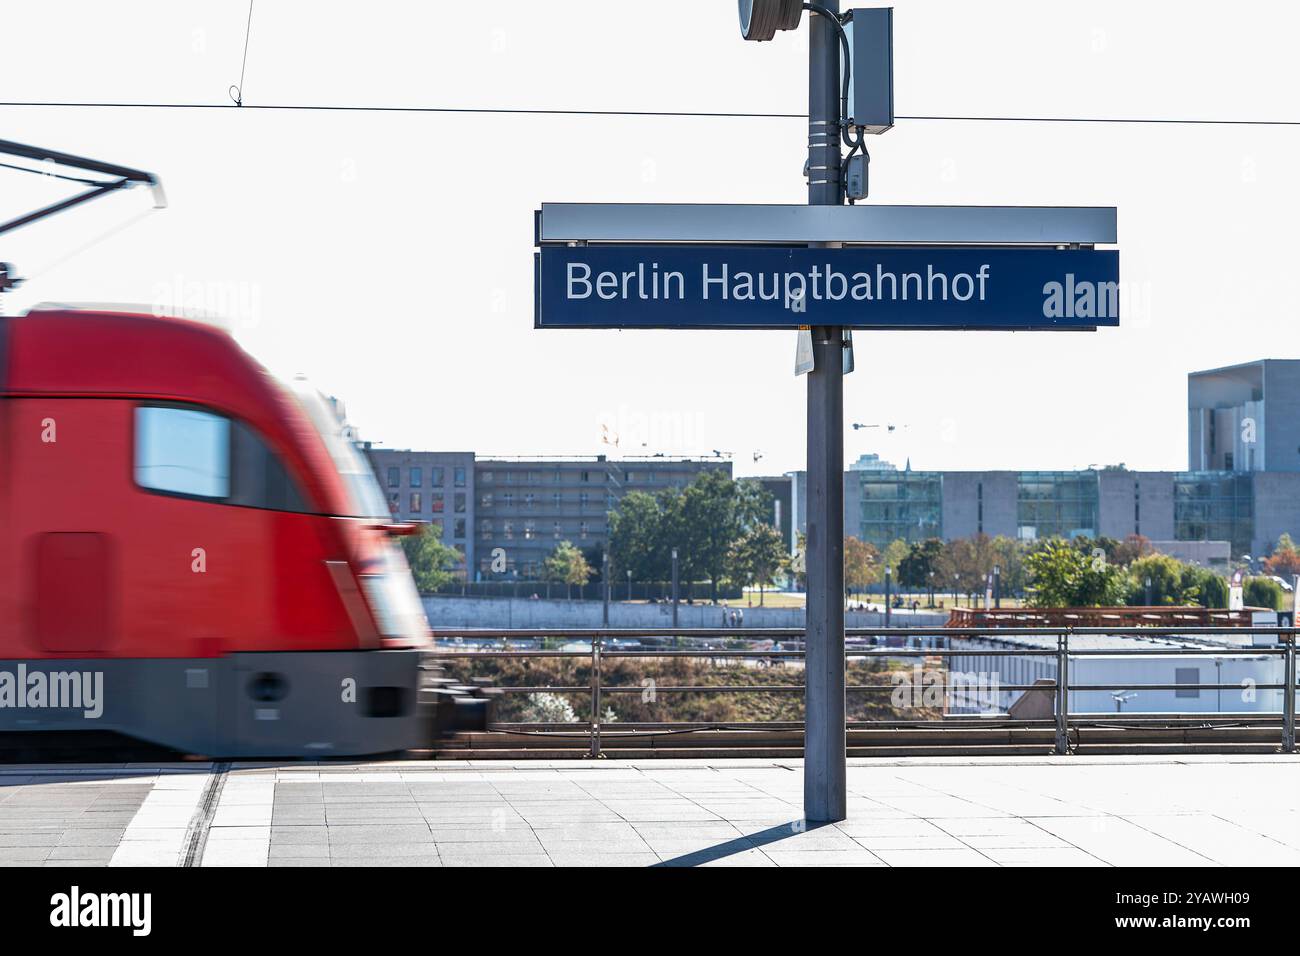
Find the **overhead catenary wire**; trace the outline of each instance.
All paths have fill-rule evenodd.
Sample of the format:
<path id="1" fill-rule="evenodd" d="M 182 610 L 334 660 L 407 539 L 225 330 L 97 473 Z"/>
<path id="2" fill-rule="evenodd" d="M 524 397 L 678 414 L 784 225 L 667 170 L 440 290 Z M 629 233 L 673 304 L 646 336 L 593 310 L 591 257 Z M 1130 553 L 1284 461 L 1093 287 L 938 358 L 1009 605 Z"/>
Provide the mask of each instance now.
<path id="1" fill-rule="evenodd" d="M 356 112 L 615 117 L 778 119 L 806 119 L 808 114 L 793 112 L 658 110 L 613 110 L 570 108 L 495 107 L 343 104 L 315 104 L 276 103 L 236 105 L 232 103 L 76 101 L 0 101 L 0 108 L 164 109 L 173 110 L 218 110 Z M 895 120 L 914 122 L 962 122 L 1163 125 L 1266 127 L 1300 127 L 1300 120 L 1270 119 L 1170 117 L 1044 116 L 990 115 L 896 114 Z"/>
<path id="2" fill-rule="evenodd" d="M 242 103 L 249 42 L 251 34 L 251 21 L 253 10 L 253 0 L 249 0 L 249 8 L 246 26 L 246 33 L 241 64 L 240 84 L 231 86 L 229 92 L 235 106 L 242 107 Z"/>

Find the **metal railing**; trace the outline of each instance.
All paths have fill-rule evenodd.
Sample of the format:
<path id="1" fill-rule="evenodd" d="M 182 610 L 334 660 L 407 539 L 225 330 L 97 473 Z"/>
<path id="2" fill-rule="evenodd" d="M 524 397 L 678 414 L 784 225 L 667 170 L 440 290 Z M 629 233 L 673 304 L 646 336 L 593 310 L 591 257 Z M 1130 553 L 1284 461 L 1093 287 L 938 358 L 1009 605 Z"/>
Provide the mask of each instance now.
<path id="1" fill-rule="evenodd" d="M 1243 683 L 1132 682 L 1100 684 L 1071 681 L 1072 659 L 1091 657 L 1211 657 L 1217 659 L 1282 657 L 1283 681 L 1250 683 L 1253 691 L 1276 690 L 1282 692 L 1280 749 L 1287 754 L 1296 752 L 1296 632 L 1295 627 L 905 627 L 845 628 L 846 640 L 869 640 L 873 643 L 845 647 L 846 659 L 1018 657 L 1055 659 L 1057 677 L 1052 682 L 1055 752 L 1070 753 L 1071 727 L 1070 692 L 1115 691 L 1243 690 Z M 595 757 L 602 754 L 602 702 L 605 695 L 642 693 L 643 687 L 604 684 L 601 665 L 611 659 L 672 659 L 803 661 L 803 628 L 643 629 L 437 629 L 433 633 L 438 649 L 459 660 L 570 658 L 589 662 L 590 675 L 587 684 L 495 687 L 502 694 L 590 694 L 590 715 L 581 736 L 589 738 L 589 755 Z M 656 685 L 655 693 L 803 693 L 804 684 Z M 1170 645 L 1145 646 L 1071 646 L 1071 638 L 1093 637 L 1169 639 Z M 556 641 L 589 643 L 589 649 L 524 649 L 519 643 Z M 1275 637 L 1273 645 L 1218 644 L 1208 639 L 1229 637 Z M 865 693 L 895 690 L 894 684 L 846 684 L 846 693 Z M 999 683 L 998 691 L 1045 692 L 1044 683 Z M 1055 638 L 1055 647 L 1010 646 L 1016 638 Z M 673 641 L 671 646 L 627 648 L 609 642 L 635 641 Z M 745 640 L 782 642 L 769 650 L 734 645 Z M 963 640 L 1008 641 L 1008 646 L 962 646 Z M 681 723 L 680 731 L 720 726 L 703 721 Z M 946 682 L 930 686 L 945 692 L 963 686 Z M 1188 712 L 1197 715 L 1228 717 L 1228 711 Z M 1163 711 L 1147 713 L 1144 717 L 1188 716 Z M 1075 727 L 1083 716 L 1095 718 L 1099 712 L 1075 713 Z M 890 646 L 891 638 L 919 646 Z M 1277 716 L 1277 711 L 1256 711 L 1263 717 Z M 712 641 L 726 641 L 734 646 L 709 646 Z M 448 639 L 471 643 L 447 645 Z"/>

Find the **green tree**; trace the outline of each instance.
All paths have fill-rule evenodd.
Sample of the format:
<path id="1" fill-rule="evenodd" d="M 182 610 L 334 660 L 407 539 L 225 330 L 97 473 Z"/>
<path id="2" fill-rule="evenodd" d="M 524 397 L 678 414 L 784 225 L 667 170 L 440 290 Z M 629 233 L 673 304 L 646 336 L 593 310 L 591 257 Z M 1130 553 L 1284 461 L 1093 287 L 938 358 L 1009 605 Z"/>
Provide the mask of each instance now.
<path id="1" fill-rule="evenodd" d="M 1196 601 L 1201 605 L 1208 608 L 1227 608 L 1229 601 L 1229 587 L 1225 578 L 1207 568 L 1194 565 L 1185 565 L 1184 575 L 1190 579 L 1196 590 Z"/>
<path id="2" fill-rule="evenodd" d="M 898 579 L 900 588 L 907 588 L 915 591 L 924 590 L 929 594 L 929 604 L 934 605 L 934 589 L 943 586 L 943 582 L 938 580 L 939 560 L 943 552 L 943 541 L 938 538 L 929 538 L 922 542 L 911 543 L 908 554 L 900 560 L 898 567 Z"/>
<path id="3" fill-rule="evenodd" d="M 573 586 L 581 587 L 587 584 L 594 572 L 581 551 L 568 540 L 559 543 L 551 554 L 543 561 L 544 571 L 548 580 L 564 583 L 568 588 L 568 595 L 571 600 Z"/>
<path id="4" fill-rule="evenodd" d="M 1283 591 L 1278 583 L 1267 577 L 1252 577 L 1245 580 L 1243 591 L 1243 599 L 1245 606 L 1281 610 L 1283 601 Z"/>
<path id="5" fill-rule="evenodd" d="M 898 538 L 889 543 L 885 548 L 881 556 L 881 564 L 882 574 L 885 567 L 889 568 L 895 580 L 899 581 L 900 565 L 910 552 L 910 546 L 904 539 Z"/>
<path id="6" fill-rule="evenodd" d="M 954 585 L 959 592 L 967 595 L 969 599 L 983 591 L 996 557 L 988 535 L 978 534 L 969 538 L 955 539 L 944 544 L 936 565 L 936 584 L 945 590 Z"/>
<path id="7" fill-rule="evenodd" d="M 678 549 L 688 580 L 706 580 L 710 581 L 711 599 L 716 601 L 718 583 L 726 577 L 731 550 L 747 529 L 759 523 L 770 504 L 771 495 L 754 482 L 733 480 L 720 470 L 710 469 L 700 473 L 681 493 L 677 533 L 684 543 L 684 549 Z"/>
<path id="8" fill-rule="evenodd" d="M 1038 607 L 1114 606 L 1124 602 L 1127 578 L 1123 569 L 1059 539 L 1047 539 L 1026 557 L 1025 563 L 1032 590 L 1031 603 Z"/>
<path id="9" fill-rule="evenodd" d="M 400 540 L 418 590 L 425 593 L 433 592 L 454 580 L 456 567 L 462 560 L 460 552 L 441 541 L 441 525 L 424 524 L 418 534 L 408 535 Z"/>
<path id="10" fill-rule="evenodd" d="M 760 607 L 764 602 L 765 589 L 784 568 L 788 560 L 783 539 L 779 529 L 761 521 L 752 527 L 732 546 L 728 578 L 744 587 L 758 586 L 760 590 Z"/>
<path id="11" fill-rule="evenodd" d="M 850 535 L 844 542 L 844 583 L 846 591 L 850 594 L 861 592 L 880 579 L 883 573 L 879 553 L 875 546 Z"/>
<path id="12" fill-rule="evenodd" d="M 1129 580 L 1127 596 L 1127 603 L 1131 605 L 1144 605 L 1147 599 L 1147 580 L 1151 581 L 1150 598 L 1152 605 L 1186 605 L 1198 602 L 1200 582 L 1195 573 L 1190 571 L 1190 566 L 1169 555 L 1154 553 L 1135 559 L 1129 566 Z"/>
<path id="13" fill-rule="evenodd" d="M 1007 536 L 995 536 L 990 542 L 994 563 L 999 571 L 999 594 L 1003 596 L 1024 594 L 1027 582 L 1024 563 L 1025 547 L 1023 542 Z"/>
<path id="14" fill-rule="evenodd" d="M 622 574 L 631 569 L 635 578 L 642 581 L 664 581 L 671 576 L 671 547 L 673 503 L 667 493 L 656 496 L 640 491 L 631 491 L 622 498 L 618 510 L 610 514 L 609 550 L 611 562 Z"/>

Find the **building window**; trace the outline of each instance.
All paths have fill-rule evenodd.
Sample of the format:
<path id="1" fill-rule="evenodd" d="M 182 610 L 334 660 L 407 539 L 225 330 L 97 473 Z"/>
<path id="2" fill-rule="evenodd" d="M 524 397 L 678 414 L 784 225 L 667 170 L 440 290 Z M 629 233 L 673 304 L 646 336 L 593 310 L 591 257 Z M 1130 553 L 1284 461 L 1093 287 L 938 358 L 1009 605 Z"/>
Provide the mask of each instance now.
<path id="1" fill-rule="evenodd" d="M 1020 538 L 1029 540 L 1055 536 L 1073 538 L 1083 535 L 1096 538 L 1098 523 L 1098 479 L 1093 471 L 1076 472 L 1023 472 L 1018 476 L 1017 497 L 1017 522 Z"/>
<path id="2" fill-rule="evenodd" d="M 533 540 L 536 536 L 536 526 L 534 521 L 529 520 L 524 523 L 524 538 L 527 540 Z"/>
<path id="3" fill-rule="evenodd" d="M 1175 668 L 1175 684 L 1200 684 L 1200 673 L 1198 668 Z M 1175 698 L 1197 699 L 1200 697 L 1200 691 L 1198 687 L 1178 688 L 1175 692 Z"/>
<path id="4" fill-rule="evenodd" d="M 561 493 L 556 492 L 552 494 L 553 507 L 558 510 L 562 507 L 563 497 Z"/>
<path id="5" fill-rule="evenodd" d="M 503 537 L 508 540 L 513 540 L 514 534 L 514 529 L 513 522 L 509 521 L 503 522 Z"/>
<path id="6" fill-rule="evenodd" d="M 1176 474 L 1174 480 L 1174 519 L 1176 540 L 1223 540 L 1231 542 L 1231 551 L 1234 556 L 1249 553 L 1254 535 L 1253 504 L 1253 484 L 1250 476 L 1245 474 L 1226 474 L 1219 472 L 1187 472 Z"/>
<path id="7" fill-rule="evenodd" d="M 430 469 L 430 482 L 433 487 L 440 487 L 444 484 L 445 474 L 445 469 L 442 467 L 434 467 Z"/>
<path id="8" fill-rule="evenodd" d="M 530 509 L 534 507 L 535 497 L 534 493 L 526 493 L 523 497 L 523 504 L 525 508 Z"/>
<path id="9" fill-rule="evenodd" d="M 562 473 L 558 468 L 552 472 L 552 481 L 555 483 L 560 483 L 562 480 Z"/>
<path id="10" fill-rule="evenodd" d="M 580 480 L 583 482 L 590 482 L 590 471 L 583 470 L 580 475 Z"/>
<path id="11" fill-rule="evenodd" d="M 394 516 L 397 516 L 400 512 L 400 492 L 389 492 L 388 497 L 389 509 Z"/>
<path id="12" fill-rule="evenodd" d="M 493 497 L 492 493 L 485 493 L 481 495 L 480 504 L 480 508 L 490 508 L 493 504 Z"/>
<path id="13" fill-rule="evenodd" d="M 409 467 L 408 483 L 409 487 L 418 488 L 422 486 L 422 468 L 418 467 Z"/>
<path id="14" fill-rule="evenodd" d="M 483 520 L 479 522 L 480 535 L 483 540 L 490 540 L 492 536 L 493 530 L 492 522 L 489 520 Z"/>
<path id="15" fill-rule="evenodd" d="M 461 488 L 466 486 L 466 469 L 463 467 L 456 467 L 453 471 L 453 478 L 455 487 Z"/>
<path id="16" fill-rule="evenodd" d="M 435 514 L 440 514 L 444 512 L 445 504 L 445 497 L 443 492 L 431 492 L 430 498 L 431 502 L 431 511 Z"/>
<path id="17" fill-rule="evenodd" d="M 479 475 L 479 481 L 482 483 L 494 483 L 494 472 L 490 470 L 484 470 Z"/>
<path id="18" fill-rule="evenodd" d="M 454 520 L 453 533 L 454 538 L 463 540 L 466 536 L 467 524 L 466 519 L 462 518 L 458 518 Z"/>
<path id="19" fill-rule="evenodd" d="M 502 495 L 502 501 L 504 506 L 508 508 L 512 507 L 514 502 L 514 497 L 513 493 L 507 492 Z"/>
<path id="20" fill-rule="evenodd" d="M 912 542 L 943 536 L 942 515 L 942 476 L 936 473 L 914 472 L 859 472 L 859 526 L 861 539 L 883 549 L 896 539 Z"/>
<path id="21" fill-rule="evenodd" d="M 410 506 L 409 511 L 413 514 L 419 514 L 422 509 L 421 492 L 411 492 L 409 502 Z"/>
<path id="22" fill-rule="evenodd" d="M 579 527 L 579 534 L 580 538 L 585 539 L 588 537 L 589 531 L 589 526 L 587 521 L 581 521 Z"/>
<path id="23" fill-rule="evenodd" d="M 587 492 L 581 492 L 579 495 L 579 508 L 585 508 L 588 506 L 589 496 Z"/>
<path id="24" fill-rule="evenodd" d="M 454 494 L 454 513 L 462 514 L 466 512 L 467 500 L 466 493 L 460 492 Z"/>
<path id="25" fill-rule="evenodd" d="M 400 487 L 400 468 L 396 467 L 389 467 L 387 470 L 387 487 L 394 488 Z"/>
<path id="26" fill-rule="evenodd" d="M 562 535 L 561 523 L 557 521 L 553 523 L 553 537 L 556 539 L 560 539 Z"/>

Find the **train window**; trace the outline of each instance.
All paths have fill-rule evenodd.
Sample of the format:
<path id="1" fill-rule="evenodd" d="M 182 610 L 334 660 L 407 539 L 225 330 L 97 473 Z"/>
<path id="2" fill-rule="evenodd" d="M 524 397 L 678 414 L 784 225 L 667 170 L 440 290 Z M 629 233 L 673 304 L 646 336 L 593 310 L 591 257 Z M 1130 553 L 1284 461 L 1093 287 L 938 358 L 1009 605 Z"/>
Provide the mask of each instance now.
<path id="1" fill-rule="evenodd" d="M 252 429 L 236 421 L 232 429 L 234 439 L 233 443 L 234 481 L 230 501 L 234 504 L 263 509 L 293 512 L 308 512 L 304 497 L 279 458 Z"/>
<path id="2" fill-rule="evenodd" d="M 216 499 L 229 496 L 231 480 L 231 422 L 224 417 L 195 409 L 172 407 L 142 407 L 135 408 L 135 480 L 141 487 L 168 493 Z"/>

